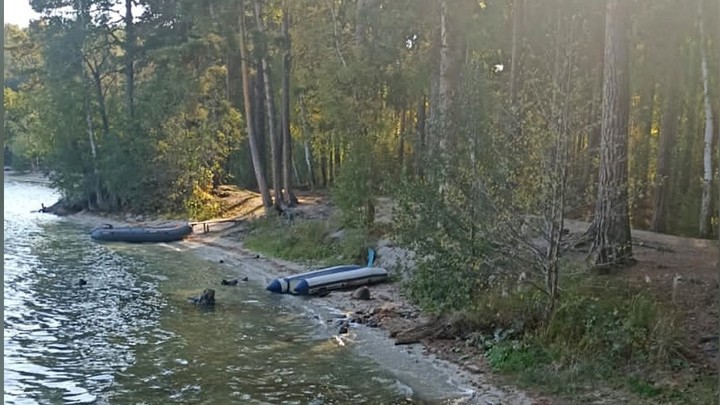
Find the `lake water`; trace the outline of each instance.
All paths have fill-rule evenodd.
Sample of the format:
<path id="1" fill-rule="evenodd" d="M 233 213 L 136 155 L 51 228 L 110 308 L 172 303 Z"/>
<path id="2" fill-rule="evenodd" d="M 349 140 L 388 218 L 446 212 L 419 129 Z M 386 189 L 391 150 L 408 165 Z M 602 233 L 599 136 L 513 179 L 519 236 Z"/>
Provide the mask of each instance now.
<path id="1" fill-rule="evenodd" d="M 4 402 L 8 404 L 78 404 L 82 403 L 143 404 L 189 403 L 198 404 L 252 403 L 341 404 L 353 403 L 382 404 L 424 403 L 423 398 L 413 397 L 412 389 L 370 359 L 338 345 L 305 315 L 267 293 L 260 284 L 249 283 L 234 287 L 221 287 L 218 282 L 229 274 L 218 265 L 161 245 L 100 244 L 90 240 L 87 229 L 67 219 L 34 212 L 41 204 L 50 205 L 58 196 L 44 185 L 4 180 Z M 187 303 L 187 298 L 209 287 L 215 288 L 217 304 L 214 310 L 201 310 Z M 80 278 L 87 280 L 87 285 L 77 286 Z"/>

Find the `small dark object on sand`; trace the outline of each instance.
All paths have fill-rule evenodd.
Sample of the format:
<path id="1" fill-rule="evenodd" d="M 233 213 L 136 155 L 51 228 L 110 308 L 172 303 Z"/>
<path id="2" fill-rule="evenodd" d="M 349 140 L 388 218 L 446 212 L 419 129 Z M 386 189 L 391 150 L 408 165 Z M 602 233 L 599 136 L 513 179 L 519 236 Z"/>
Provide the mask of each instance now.
<path id="1" fill-rule="evenodd" d="M 223 264 L 221 263 L 224 263 L 224 260 L 220 259 L 219 262 L 219 263 Z"/>
<path id="2" fill-rule="evenodd" d="M 197 297 L 189 298 L 189 302 L 198 306 L 215 306 L 215 290 L 211 289 L 205 289 L 201 296 Z"/>
<path id="3" fill-rule="evenodd" d="M 349 322 L 346 320 L 342 320 L 339 325 L 338 334 L 345 334 L 349 333 Z"/>
<path id="4" fill-rule="evenodd" d="M 353 299 L 364 300 L 370 300 L 371 296 L 369 288 L 366 286 L 362 286 L 357 289 L 352 293 L 352 297 Z"/>
<path id="5" fill-rule="evenodd" d="M 87 285 L 87 281 L 81 278 L 77 283 L 78 286 L 82 286 Z"/>
<path id="6" fill-rule="evenodd" d="M 238 285 L 238 279 L 227 280 L 223 279 L 221 283 L 223 285 L 231 286 L 235 286 Z"/>

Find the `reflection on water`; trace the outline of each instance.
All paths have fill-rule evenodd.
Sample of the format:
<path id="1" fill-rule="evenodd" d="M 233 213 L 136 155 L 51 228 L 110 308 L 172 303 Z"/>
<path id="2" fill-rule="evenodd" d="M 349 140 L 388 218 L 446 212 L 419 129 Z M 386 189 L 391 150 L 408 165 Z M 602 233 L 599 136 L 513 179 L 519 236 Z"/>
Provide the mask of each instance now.
<path id="1" fill-rule="evenodd" d="M 409 403 L 410 390 L 367 359 L 355 357 L 349 349 L 326 343 L 328 336 L 319 334 L 318 328 L 251 282 L 235 287 L 220 287 L 219 280 L 228 276 L 226 269 L 162 246 L 91 243 L 86 230 L 60 218 L 29 211 L 55 201 L 56 195 L 41 185 L 5 182 L 5 283 L 4 287 L 5 403 L 208 403 L 369 403 Z M 187 303 L 187 298 L 209 287 L 216 288 L 217 307 L 205 312 Z M 76 284 L 81 277 L 89 283 L 83 287 Z"/>

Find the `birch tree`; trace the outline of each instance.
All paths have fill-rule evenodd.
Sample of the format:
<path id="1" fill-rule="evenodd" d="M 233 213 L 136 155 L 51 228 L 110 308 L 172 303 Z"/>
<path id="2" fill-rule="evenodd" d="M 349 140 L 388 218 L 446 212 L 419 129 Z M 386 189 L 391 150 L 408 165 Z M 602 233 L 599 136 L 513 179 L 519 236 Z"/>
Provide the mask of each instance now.
<path id="1" fill-rule="evenodd" d="M 705 49 L 705 38 L 703 22 L 703 1 L 700 2 L 698 25 L 699 29 L 699 42 L 701 57 L 701 66 L 703 86 L 704 109 L 705 117 L 704 146 L 703 161 L 702 196 L 700 214 L 699 233 L 701 237 L 707 237 L 711 234 L 710 219 L 711 193 L 711 185 L 713 174 L 712 159 L 713 133 L 713 115 L 710 95 L 707 56 Z"/>

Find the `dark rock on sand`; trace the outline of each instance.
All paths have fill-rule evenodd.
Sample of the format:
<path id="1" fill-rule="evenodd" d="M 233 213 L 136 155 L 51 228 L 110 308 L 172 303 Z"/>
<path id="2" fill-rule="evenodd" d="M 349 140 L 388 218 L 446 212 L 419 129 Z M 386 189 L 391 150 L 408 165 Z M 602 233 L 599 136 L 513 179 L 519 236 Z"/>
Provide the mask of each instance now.
<path id="1" fill-rule="evenodd" d="M 352 297 L 353 299 L 364 300 L 370 300 L 371 296 L 369 288 L 365 286 L 362 286 L 357 289 L 352 293 Z"/>

